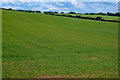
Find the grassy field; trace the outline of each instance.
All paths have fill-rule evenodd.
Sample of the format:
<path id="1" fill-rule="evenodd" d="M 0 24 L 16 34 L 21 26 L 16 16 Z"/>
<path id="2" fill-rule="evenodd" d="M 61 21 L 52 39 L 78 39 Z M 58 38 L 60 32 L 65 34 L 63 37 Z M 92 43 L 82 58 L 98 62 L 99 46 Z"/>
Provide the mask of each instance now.
<path id="1" fill-rule="evenodd" d="M 89 16 L 93 18 L 100 17 L 102 17 L 106 20 L 119 20 L 119 17 L 115 16 L 111 16 L 103 15 L 81 15 L 84 17 L 89 17 Z"/>
<path id="2" fill-rule="evenodd" d="M 2 30 L 3 50 L 3 70 L 2 68 L 3 73 L 2 74 L 3 78 L 46 78 L 63 78 L 69 77 L 78 78 L 117 78 L 118 76 L 118 24 L 119 23 L 88 20 L 72 18 L 58 16 L 46 15 L 42 14 L 28 13 L 12 11 L 6 11 L 2 10 L 3 18 L 2 17 L 3 24 Z"/>
<path id="3" fill-rule="evenodd" d="M 106 20 L 117 20 L 118 22 L 119 18 L 118 16 L 113 16 L 101 15 L 83 15 L 85 14 L 79 16 L 85 17 L 89 17 L 93 18 L 100 17 L 104 18 Z M 78 15 L 80 14 L 70 14 L 71 15 L 74 16 Z M 69 14 L 65 14 L 68 16 Z"/>

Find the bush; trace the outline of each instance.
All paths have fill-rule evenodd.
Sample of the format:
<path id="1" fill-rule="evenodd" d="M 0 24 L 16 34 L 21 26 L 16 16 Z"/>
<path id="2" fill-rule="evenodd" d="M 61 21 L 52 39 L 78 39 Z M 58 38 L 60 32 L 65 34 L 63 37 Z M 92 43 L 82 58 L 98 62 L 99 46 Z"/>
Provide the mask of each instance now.
<path id="1" fill-rule="evenodd" d="M 67 16 L 64 14 L 60 15 L 63 16 Z"/>
<path id="2" fill-rule="evenodd" d="M 82 16 L 75 16 L 76 18 L 80 18 Z"/>
<path id="3" fill-rule="evenodd" d="M 69 17 L 73 17 L 75 16 L 69 15 L 66 16 Z"/>
<path id="4" fill-rule="evenodd" d="M 103 20 L 103 18 L 101 17 L 96 17 L 97 20 Z"/>

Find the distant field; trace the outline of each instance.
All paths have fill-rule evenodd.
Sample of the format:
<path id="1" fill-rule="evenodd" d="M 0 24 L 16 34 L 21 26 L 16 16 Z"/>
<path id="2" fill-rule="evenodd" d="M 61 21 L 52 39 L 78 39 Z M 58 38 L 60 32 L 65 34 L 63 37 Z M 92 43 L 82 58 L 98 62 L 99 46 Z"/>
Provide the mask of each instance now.
<path id="1" fill-rule="evenodd" d="M 19 12 L 13 11 L 5 11 L 3 10 L 2 16 L 3 25 L 2 30 L 3 34 L 2 38 L 3 42 L 3 58 L 2 56 L 3 62 L 3 74 L 3 78 L 46 78 L 44 77 L 51 78 L 65 78 L 69 77 L 78 78 L 117 78 L 118 76 L 118 23 L 110 22 L 99 21 L 80 19 L 49 15 L 30 13 Z"/>
<path id="2" fill-rule="evenodd" d="M 81 16 L 86 17 L 93 17 L 91 18 L 101 17 L 105 19 L 106 20 L 117 20 L 118 22 L 119 18 L 120 17 L 115 16 L 111 16 L 103 15 L 83 15 L 85 14 L 81 15 Z M 80 14 L 71 14 L 70 15 L 74 16 L 78 15 Z M 69 15 L 70 14 L 68 14 L 65 15 Z"/>

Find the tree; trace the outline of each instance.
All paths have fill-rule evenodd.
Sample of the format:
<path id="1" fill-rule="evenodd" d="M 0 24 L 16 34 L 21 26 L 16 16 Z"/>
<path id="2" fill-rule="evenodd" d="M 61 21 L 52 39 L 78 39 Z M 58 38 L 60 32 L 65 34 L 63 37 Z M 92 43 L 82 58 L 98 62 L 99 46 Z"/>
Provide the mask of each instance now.
<path id="1" fill-rule="evenodd" d="M 69 14 L 76 14 L 76 12 L 69 12 Z"/>
<path id="2" fill-rule="evenodd" d="M 52 14 L 52 12 L 50 11 L 46 11 L 43 13 L 48 14 Z"/>
<path id="3" fill-rule="evenodd" d="M 88 13 L 91 15 L 96 15 L 96 13 Z"/>
<path id="4" fill-rule="evenodd" d="M 107 15 L 111 16 L 115 16 L 115 14 L 113 13 L 107 12 Z"/>
<path id="5" fill-rule="evenodd" d="M 12 8 L 7 9 L 10 10 L 12 10 Z"/>
<path id="6" fill-rule="evenodd" d="M 34 13 L 34 11 L 30 10 L 30 13 Z"/>
<path id="7" fill-rule="evenodd" d="M 31 13 L 33 11 L 31 10 L 26 10 L 23 12 L 27 12 Z"/>
<path id="8" fill-rule="evenodd" d="M 58 15 L 58 12 L 54 12 L 52 13 L 57 13 Z"/>
<path id="9" fill-rule="evenodd" d="M 64 12 L 61 12 L 61 14 L 64 14 Z"/>
<path id="10" fill-rule="evenodd" d="M 41 13 L 41 11 L 36 11 L 36 13 Z"/>
<path id="11" fill-rule="evenodd" d="M 89 13 L 85 13 L 85 15 L 89 15 Z"/>
<path id="12" fill-rule="evenodd" d="M 106 15 L 106 14 L 101 12 L 99 13 L 97 14 L 99 15 Z"/>
<path id="13" fill-rule="evenodd" d="M 81 15 L 83 14 L 81 13 L 76 13 Z"/>
<path id="14" fill-rule="evenodd" d="M 25 12 L 22 10 L 18 10 L 16 11 Z"/>
<path id="15" fill-rule="evenodd" d="M 117 16 L 120 16 L 120 13 L 118 12 L 114 14 Z"/>

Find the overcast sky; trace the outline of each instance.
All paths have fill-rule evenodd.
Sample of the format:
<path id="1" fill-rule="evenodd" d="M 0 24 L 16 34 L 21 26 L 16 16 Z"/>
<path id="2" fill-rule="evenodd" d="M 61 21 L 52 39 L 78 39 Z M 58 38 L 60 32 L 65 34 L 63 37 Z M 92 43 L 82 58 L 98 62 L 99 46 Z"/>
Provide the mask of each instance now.
<path id="1" fill-rule="evenodd" d="M 49 11 L 68 12 L 72 11 L 77 12 L 84 13 L 91 12 L 89 13 L 94 12 L 118 12 L 118 0 L 51 0 L 51 3 L 50 0 L 49 1 L 47 0 L 34 0 L 34 3 L 33 0 L 3 0 L 1 1 L 0 2 L 0 7 L 3 8 L 11 8 L 16 9 L 31 10 L 39 10 L 43 12 L 44 11 Z"/>

